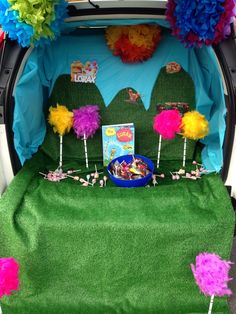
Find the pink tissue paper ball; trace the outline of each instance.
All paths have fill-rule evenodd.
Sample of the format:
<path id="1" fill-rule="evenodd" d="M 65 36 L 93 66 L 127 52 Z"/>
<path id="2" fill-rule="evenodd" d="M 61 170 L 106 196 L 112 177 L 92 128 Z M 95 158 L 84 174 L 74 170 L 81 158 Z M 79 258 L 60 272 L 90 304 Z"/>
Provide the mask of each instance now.
<path id="1" fill-rule="evenodd" d="M 0 258 L 0 298 L 1 298 L 6 295 L 7 296 L 11 295 L 12 291 L 20 289 L 19 288 L 19 277 L 18 279 L 19 273 L 19 266 L 15 259 L 13 258 Z"/>
<path id="2" fill-rule="evenodd" d="M 154 118 L 154 122 L 153 127 L 155 132 L 160 134 L 165 140 L 171 140 L 175 138 L 176 133 L 180 132 L 180 127 L 182 119 L 180 114 L 178 110 L 174 109 L 172 110 L 164 110 L 160 113 L 155 116 Z"/>
<path id="3" fill-rule="evenodd" d="M 232 280 L 231 279 L 228 274 L 232 263 L 229 261 L 222 260 L 221 257 L 213 253 L 200 253 L 196 258 L 196 265 L 191 264 L 191 268 L 197 284 L 202 293 L 208 296 L 217 296 L 221 297 L 225 295 L 231 295 L 232 291 L 227 287 L 228 281 Z"/>

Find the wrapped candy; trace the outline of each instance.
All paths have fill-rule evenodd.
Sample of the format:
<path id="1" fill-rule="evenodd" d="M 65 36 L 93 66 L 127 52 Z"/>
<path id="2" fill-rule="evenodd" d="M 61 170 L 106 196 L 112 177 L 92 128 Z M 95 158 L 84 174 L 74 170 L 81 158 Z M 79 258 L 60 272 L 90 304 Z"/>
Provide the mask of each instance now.
<path id="1" fill-rule="evenodd" d="M 117 178 L 125 180 L 134 180 L 142 178 L 146 176 L 151 172 L 148 168 L 148 166 L 142 159 L 138 158 L 133 158 L 132 162 L 128 163 L 124 161 L 123 160 L 120 164 L 117 160 L 116 162 L 111 164 L 111 173 Z"/>

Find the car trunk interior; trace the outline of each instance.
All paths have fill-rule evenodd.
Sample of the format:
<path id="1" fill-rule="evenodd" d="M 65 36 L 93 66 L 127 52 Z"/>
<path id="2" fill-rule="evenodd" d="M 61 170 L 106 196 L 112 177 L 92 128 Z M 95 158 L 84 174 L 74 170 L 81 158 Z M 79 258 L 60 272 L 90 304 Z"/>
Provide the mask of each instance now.
<path id="1" fill-rule="evenodd" d="M 203 251 L 214 252 L 226 259 L 230 258 L 234 229 L 234 213 L 230 198 L 222 180 L 220 171 L 224 160 L 223 146 L 226 129 L 226 107 L 223 82 L 213 48 L 187 49 L 173 37 L 165 22 L 160 19 L 138 19 L 116 20 L 100 19 L 96 20 L 71 22 L 65 27 L 63 35 L 49 46 L 35 48 L 29 51 L 18 74 L 13 93 L 15 103 L 13 117 L 14 146 L 22 167 L 1 199 L 0 208 L 0 256 L 13 256 L 20 261 L 21 269 L 21 289 L 18 294 L 2 300 L 3 313 L 25 314 L 30 313 L 36 308 L 38 313 L 206 313 L 210 299 L 199 293 L 189 265 L 195 261 L 196 255 Z M 102 125 L 135 123 L 135 153 L 146 156 L 156 164 L 158 141 L 158 136 L 153 130 L 153 118 L 157 113 L 157 105 L 170 102 L 188 103 L 190 110 L 199 110 L 209 120 L 210 134 L 202 141 L 187 140 L 186 172 L 195 169 L 192 163 L 195 159 L 210 172 L 196 181 L 184 179 L 173 181 L 170 172 L 178 171 L 182 166 L 184 140 L 181 135 L 170 141 L 164 140 L 162 144 L 160 167 L 156 172 L 165 175 L 165 179 L 159 178 L 157 186 L 128 189 L 116 187 L 109 179 L 105 188 L 98 185 L 85 187 L 71 178 L 57 183 L 44 180 L 40 174 L 57 169 L 59 153 L 59 137 L 48 123 L 48 111 L 50 106 L 63 105 L 72 110 L 87 105 L 99 105 Z M 162 29 L 161 41 L 151 59 L 139 64 L 124 64 L 107 46 L 105 36 L 106 27 L 113 25 L 133 25 L 137 24 L 161 25 Z M 100 128 L 95 135 L 87 141 L 89 169 L 85 168 L 84 143 L 71 132 L 63 137 L 63 170 L 80 169 L 79 175 L 82 179 L 95 170 L 95 165 L 102 176 L 109 175 L 102 162 L 102 132 Z M 71 64 L 79 60 L 83 63 L 95 60 L 98 64 L 96 83 L 71 82 Z M 215 299 L 214 313 L 228 313 L 227 297 Z M 181 67 L 180 72 L 168 74 L 165 66 L 171 62 L 177 62 Z M 127 102 L 129 88 L 140 94 L 140 99 L 134 103 Z"/>

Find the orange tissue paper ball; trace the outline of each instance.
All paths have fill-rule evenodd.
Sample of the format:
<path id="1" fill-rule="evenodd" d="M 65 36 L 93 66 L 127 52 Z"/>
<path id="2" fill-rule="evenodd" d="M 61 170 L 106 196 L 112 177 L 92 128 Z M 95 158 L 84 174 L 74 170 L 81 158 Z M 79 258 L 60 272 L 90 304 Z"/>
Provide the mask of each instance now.
<path id="1" fill-rule="evenodd" d="M 105 35 L 107 42 L 107 44 L 112 51 L 115 56 L 120 56 L 124 63 L 135 63 L 144 61 L 150 58 L 153 54 L 161 38 L 161 27 L 157 25 L 133 25 L 131 26 L 112 26 L 107 28 Z"/>

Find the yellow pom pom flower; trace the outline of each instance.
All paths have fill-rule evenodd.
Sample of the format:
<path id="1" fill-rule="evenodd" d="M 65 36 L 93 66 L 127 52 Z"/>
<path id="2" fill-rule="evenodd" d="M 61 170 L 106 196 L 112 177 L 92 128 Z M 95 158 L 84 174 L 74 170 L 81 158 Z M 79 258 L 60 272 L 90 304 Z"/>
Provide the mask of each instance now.
<path id="1" fill-rule="evenodd" d="M 181 130 L 181 135 L 186 138 L 194 140 L 196 140 L 204 138 L 209 132 L 209 124 L 205 116 L 196 111 L 192 111 L 184 114 L 182 118 Z"/>
<path id="2" fill-rule="evenodd" d="M 73 112 L 69 111 L 65 106 L 57 104 L 57 107 L 50 107 L 49 110 L 49 115 L 48 120 L 49 124 L 53 126 L 53 130 L 56 134 L 57 133 L 62 136 L 70 131 L 73 125 Z"/>

